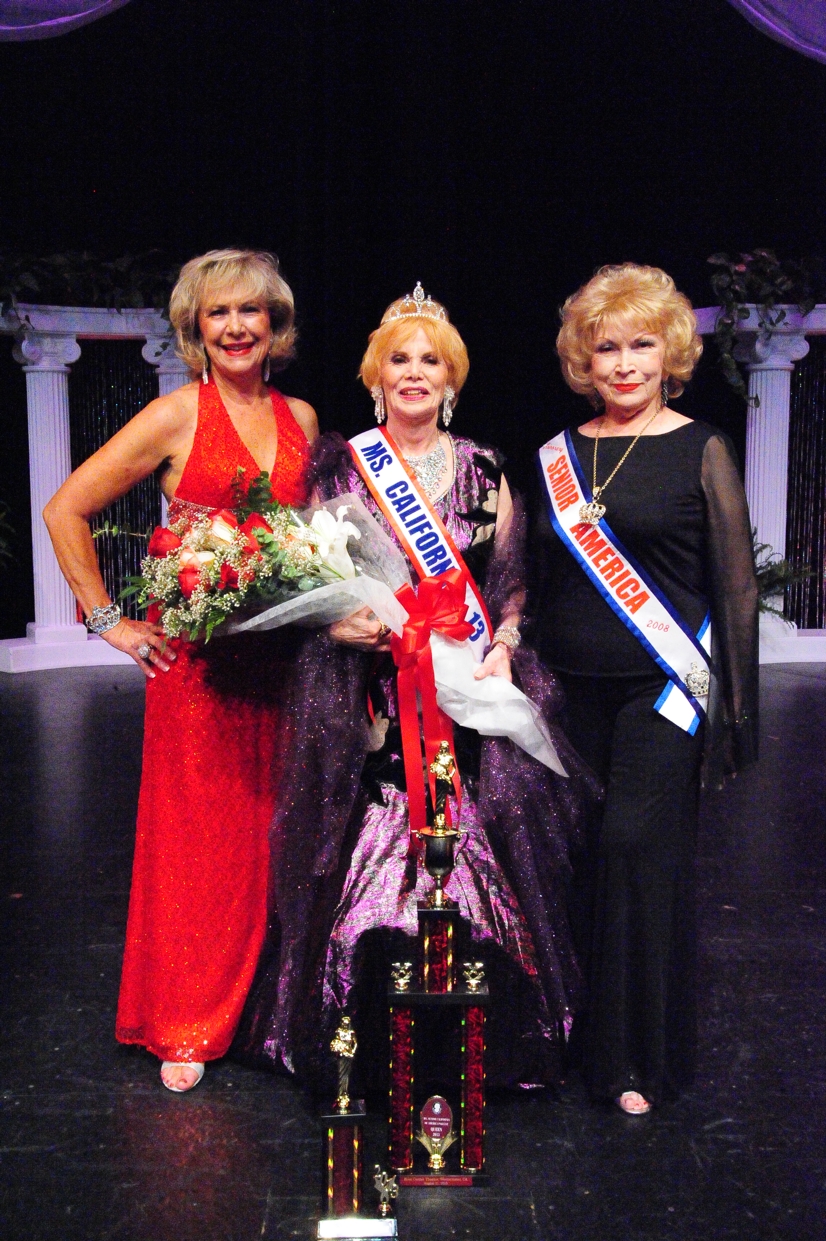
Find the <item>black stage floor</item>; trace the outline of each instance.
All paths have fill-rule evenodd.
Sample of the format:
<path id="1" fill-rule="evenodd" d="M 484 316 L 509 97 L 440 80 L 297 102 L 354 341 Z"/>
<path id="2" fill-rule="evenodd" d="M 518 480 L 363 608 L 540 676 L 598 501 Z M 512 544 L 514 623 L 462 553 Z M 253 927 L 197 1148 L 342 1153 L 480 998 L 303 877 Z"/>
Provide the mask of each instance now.
<path id="1" fill-rule="evenodd" d="M 226 1062 L 211 1066 L 193 1094 L 177 1097 L 160 1088 L 156 1060 L 114 1043 L 113 1026 L 126 910 L 140 757 L 142 677 L 130 669 L 93 669 L 0 677 L 2 724 L 3 897 L 0 1182 L 0 1236 L 7 1241 L 271 1241 L 313 1237 L 319 1186 L 319 1129 L 311 1103 L 291 1081 Z M 793 665 L 763 668 L 763 759 L 759 769 L 705 800 L 700 844 L 701 988 L 701 1069 L 690 1095 L 639 1120 L 588 1103 L 576 1078 L 558 1099 L 545 1095 L 493 1098 L 488 1108 L 489 1187 L 457 1191 L 404 1190 L 399 1209 L 401 1241 L 438 1241 L 453 1236 L 482 1241 L 641 1241 L 680 1238 L 695 1241 L 818 1241 L 826 1235 L 826 1101 L 824 1089 L 826 734 L 826 667 Z M 384 1127 L 378 1115 L 368 1130 L 368 1166 L 383 1158 Z"/>

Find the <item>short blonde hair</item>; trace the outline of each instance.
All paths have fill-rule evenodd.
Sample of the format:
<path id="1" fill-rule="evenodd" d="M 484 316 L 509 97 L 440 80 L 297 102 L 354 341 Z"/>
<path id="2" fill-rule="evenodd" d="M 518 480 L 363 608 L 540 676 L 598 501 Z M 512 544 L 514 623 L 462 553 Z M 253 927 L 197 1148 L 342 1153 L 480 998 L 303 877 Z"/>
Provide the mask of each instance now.
<path id="1" fill-rule="evenodd" d="M 293 293 L 279 271 L 277 258 L 269 252 L 237 249 L 220 249 L 193 258 L 183 266 L 170 298 L 170 320 L 177 336 L 177 353 L 193 372 L 199 373 L 204 366 L 205 354 L 198 326 L 198 315 L 205 305 L 218 294 L 232 288 L 241 290 L 252 298 L 264 300 L 268 308 L 273 337 L 270 349 L 271 371 L 283 370 L 294 356 L 296 336 Z"/>
<path id="2" fill-rule="evenodd" d="M 425 332 L 439 358 L 445 363 L 448 373 L 448 383 L 454 390 L 457 397 L 466 381 L 469 369 L 469 361 L 466 347 L 458 331 L 448 320 L 446 310 L 444 319 L 437 319 L 424 315 L 413 315 L 402 318 L 388 318 L 393 310 L 403 302 L 410 303 L 407 297 L 392 303 L 385 312 L 380 326 L 369 336 L 369 343 L 359 370 L 359 375 L 368 391 L 380 382 L 381 369 L 391 353 L 398 349 L 415 335 L 420 328 Z M 445 310 L 437 303 L 431 303 L 436 311 Z"/>
<path id="3" fill-rule="evenodd" d="M 587 396 L 594 406 L 599 404 L 591 374 L 593 346 L 607 322 L 619 322 L 625 325 L 641 324 L 647 330 L 662 336 L 665 344 L 663 368 L 669 396 L 679 396 L 690 378 L 702 353 L 702 341 L 697 331 L 696 318 L 688 298 L 677 290 L 672 278 L 659 268 L 626 263 L 601 267 L 592 279 L 566 300 L 561 311 L 562 324 L 556 344 L 565 380 L 574 391 Z"/>

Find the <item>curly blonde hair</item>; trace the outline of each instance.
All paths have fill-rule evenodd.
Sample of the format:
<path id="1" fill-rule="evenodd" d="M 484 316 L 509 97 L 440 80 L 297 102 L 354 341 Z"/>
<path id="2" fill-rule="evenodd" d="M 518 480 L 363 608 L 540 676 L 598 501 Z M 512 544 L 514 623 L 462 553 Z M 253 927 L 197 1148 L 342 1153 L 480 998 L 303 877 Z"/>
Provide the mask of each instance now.
<path id="1" fill-rule="evenodd" d="M 664 342 L 664 379 L 670 396 L 679 396 L 690 378 L 702 353 L 702 341 L 697 331 L 696 318 L 688 298 L 677 290 L 673 279 L 659 268 L 625 263 L 604 266 L 584 285 L 565 301 L 561 311 L 562 324 L 556 343 L 565 382 L 576 392 L 586 396 L 595 407 L 600 404 L 591 376 L 591 363 L 594 343 L 608 321 L 627 325 L 641 324 L 646 330 L 662 335 Z"/>
<path id="2" fill-rule="evenodd" d="M 237 249 L 220 249 L 195 257 L 183 266 L 170 298 L 170 320 L 177 337 L 177 353 L 193 372 L 199 373 L 204 366 L 205 354 L 198 326 L 198 314 L 208 302 L 231 289 L 255 299 L 261 298 L 267 305 L 273 335 L 269 353 L 272 372 L 283 370 L 294 356 L 296 338 L 294 301 L 291 289 L 279 272 L 277 258 L 269 252 Z"/>
<path id="3" fill-rule="evenodd" d="M 448 373 L 448 384 L 453 387 L 457 397 L 466 381 L 469 369 L 469 361 L 466 347 L 458 331 L 447 319 L 435 319 L 426 315 L 401 318 L 389 318 L 394 308 L 404 302 L 409 302 L 408 297 L 396 300 L 385 310 L 380 327 L 370 334 L 368 347 L 361 362 L 359 375 L 368 391 L 380 382 L 381 370 L 388 357 L 413 337 L 420 328 L 425 332 L 435 352 L 446 365 Z M 436 310 L 445 310 L 437 303 L 432 303 Z"/>

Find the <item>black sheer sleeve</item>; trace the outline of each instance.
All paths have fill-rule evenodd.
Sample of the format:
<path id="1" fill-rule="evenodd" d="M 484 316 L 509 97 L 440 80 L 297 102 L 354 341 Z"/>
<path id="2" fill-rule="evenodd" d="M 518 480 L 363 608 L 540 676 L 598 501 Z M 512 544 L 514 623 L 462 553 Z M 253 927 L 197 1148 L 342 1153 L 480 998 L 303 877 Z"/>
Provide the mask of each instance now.
<path id="1" fill-rule="evenodd" d="M 524 504 L 519 493 L 511 490 L 513 508 L 507 519 L 499 524 L 496 530 L 486 573 L 484 596 L 494 628 L 498 626 L 505 617 L 515 614 L 522 616 L 525 602 L 525 573 L 526 517 Z"/>
<path id="2" fill-rule="evenodd" d="M 708 583 L 713 624 L 712 677 L 703 782 L 706 786 L 719 787 L 725 775 L 738 771 L 758 759 L 758 597 L 753 558 L 751 528 L 747 502 L 731 445 L 722 434 L 714 434 L 706 442 L 702 463 L 702 484 L 706 506 Z"/>

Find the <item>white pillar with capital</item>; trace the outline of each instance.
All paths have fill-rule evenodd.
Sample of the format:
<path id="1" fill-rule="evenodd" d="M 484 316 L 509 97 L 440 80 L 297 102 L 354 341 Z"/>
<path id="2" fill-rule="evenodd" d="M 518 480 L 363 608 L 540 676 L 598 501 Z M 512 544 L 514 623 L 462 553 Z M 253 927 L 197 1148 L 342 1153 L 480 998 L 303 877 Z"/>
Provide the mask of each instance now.
<path id="1" fill-rule="evenodd" d="M 27 331 L 14 347 L 14 355 L 26 374 L 30 463 L 30 480 L 35 621 L 27 626 L 27 637 L 36 643 L 86 642 L 86 629 L 77 621 L 75 600 L 60 571 L 42 515 L 43 507 L 71 473 L 68 381 L 69 365 L 80 357 L 81 350 L 73 333 L 40 333 Z"/>
<path id="2" fill-rule="evenodd" d="M 174 337 L 148 335 L 142 350 L 143 359 L 155 367 L 158 380 L 159 396 L 165 396 L 192 380 L 192 375 L 188 367 L 177 355 L 174 348 Z M 161 502 L 160 525 L 167 525 L 168 507 L 166 499 L 162 494 Z"/>
<path id="3" fill-rule="evenodd" d="M 736 358 L 745 364 L 749 374 L 749 397 L 760 402 L 749 407 L 747 418 L 747 443 L 745 473 L 745 484 L 752 522 L 757 530 L 758 541 L 768 545 L 782 557 L 786 557 L 786 530 L 788 475 L 788 454 L 791 378 L 795 363 L 807 355 L 809 347 L 804 331 L 798 328 L 785 328 L 781 326 L 768 333 L 744 333 L 735 351 Z"/>

